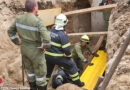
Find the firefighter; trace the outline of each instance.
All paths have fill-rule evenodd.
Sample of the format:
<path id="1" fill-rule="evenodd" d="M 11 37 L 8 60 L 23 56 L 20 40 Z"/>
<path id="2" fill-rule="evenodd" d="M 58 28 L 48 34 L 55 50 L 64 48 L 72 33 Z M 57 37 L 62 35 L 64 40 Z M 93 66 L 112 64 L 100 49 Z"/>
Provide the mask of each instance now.
<path id="1" fill-rule="evenodd" d="M 61 67 L 63 67 L 68 71 L 69 75 L 72 79 L 73 83 L 79 86 L 83 86 L 84 84 L 84 83 L 80 81 L 79 75 L 78 73 L 76 64 L 72 61 L 71 60 L 71 53 L 70 48 L 71 44 L 70 43 L 67 35 L 65 31 L 65 26 L 66 26 L 68 21 L 67 17 L 63 14 L 59 14 L 56 18 L 55 23 L 55 28 L 49 31 L 51 31 L 51 47 L 47 49 L 46 48 L 45 55 L 47 62 L 47 79 L 49 79 L 52 73 L 52 71 L 55 65 L 57 65 Z"/>
<path id="2" fill-rule="evenodd" d="M 112 9 L 108 9 L 110 10 L 104 10 L 103 13 L 105 23 L 105 27 L 104 25 L 105 28 L 105 31 L 108 31 L 109 21 L 109 20 L 111 13 Z M 98 5 L 101 6 L 115 3 L 115 0 L 102 0 L 102 2 Z"/>
<path id="3" fill-rule="evenodd" d="M 103 13 L 104 23 L 105 21 L 104 26 L 104 31 L 108 31 L 109 21 L 109 20 L 111 13 L 112 9 L 107 9 L 109 10 L 103 10 Z M 102 2 L 98 5 L 101 6 L 111 4 L 116 3 L 116 0 L 102 0 Z M 107 38 L 105 37 L 102 44 L 100 48 L 104 50 L 105 50 L 106 42 Z"/>
<path id="4" fill-rule="evenodd" d="M 25 6 L 27 13 L 25 13 L 21 15 L 17 16 L 17 17 L 14 22 L 10 27 L 8 31 L 8 34 L 13 43 L 17 45 L 21 45 L 21 49 L 22 59 L 24 62 L 25 69 L 26 69 L 28 74 L 27 74 L 30 87 L 30 90 L 37 90 L 35 89 L 42 90 L 46 90 L 46 84 L 47 86 L 46 77 L 46 62 L 44 54 L 42 48 L 48 48 L 50 45 L 50 33 L 46 28 L 44 25 L 43 21 L 38 17 L 36 16 L 38 9 L 37 1 L 35 0 L 26 0 Z M 17 36 L 17 32 L 20 38 L 22 42 L 21 44 L 20 41 Z"/>
<path id="5" fill-rule="evenodd" d="M 88 51 L 94 56 L 98 57 L 98 54 L 92 52 L 94 51 L 90 48 L 89 44 L 88 46 L 90 40 L 88 39 L 90 39 L 87 35 L 83 35 L 82 37 L 81 35 L 80 42 L 76 43 L 74 46 L 73 50 L 72 51 L 72 55 L 73 59 L 75 62 L 79 70 L 82 71 L 83 69 L 82 61 L 83 62 L 84 62 L 89 65 L 91 66 L 94 64 L 92 63 L 85 58 L 82 52 L 86 50 L 90 50 Z"/>
<path id="6" fill-rule="evenodd" d="M 66 83 L 73 83 L 73 82 L 70 76 L 69 77 L 69 73 L 60 67 L 60 69 L 59 67 L 53 76 L 52 79 L 52 86 L 55 90 L 58 86 L 65 84 Z"/>

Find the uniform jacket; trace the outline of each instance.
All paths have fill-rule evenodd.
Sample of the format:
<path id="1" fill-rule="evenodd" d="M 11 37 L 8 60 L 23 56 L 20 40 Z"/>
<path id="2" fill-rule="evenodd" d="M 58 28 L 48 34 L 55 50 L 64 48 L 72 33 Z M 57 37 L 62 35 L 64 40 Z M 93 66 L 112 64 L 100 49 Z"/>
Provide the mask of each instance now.
<path id="1" fill-rule="evenodd" d="M 71 52 L 70 48 L 71 44 L 70 44 L 67 34 L 63 31 L 65 30 L 60 30 L 52 29 L 51 32 L 51 47 L 47 49 L 46 50 L 45 54 L 52 56 L 64 56 L 71 57 Z"/>
<path id="2" fill-rule="evenodd" d="M 87 45 L 84 47 L 81 46 L 80 42 L 79 42 L 75 44 L 73 49 L 72 52 L 72 57 L 75 59 L 85 60 L 86 59 L 83 54 L 83 52 L 82 54 L 83 50 L 87 50 L 86 49 L 90 51 L 91 53 L 92 51 L 92 49 Z"/>
<path id="3" fill-rule="evenodd" d="M 19 15 L 14 22 L 10 27 L 8 31 L 8 34 L 10 38 L 15 44 L 19 44 L 19 42 L 18 38 L 16 34 L 18 32 L 19 37 L 22 39 L 22 42 L 26 41 L 40 43 L 44 43 L 46 44 L 50 42 L 50 34 L 49 32 L 44 25 L 43 21 L 35 15 L 27 13 L 26 13 L 22 15 Z"/>

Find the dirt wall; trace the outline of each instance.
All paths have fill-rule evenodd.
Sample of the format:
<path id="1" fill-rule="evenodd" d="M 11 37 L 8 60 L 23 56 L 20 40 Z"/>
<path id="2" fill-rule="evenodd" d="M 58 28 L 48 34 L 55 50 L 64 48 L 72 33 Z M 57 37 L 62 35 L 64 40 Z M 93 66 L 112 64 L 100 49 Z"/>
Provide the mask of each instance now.
<path id="1" fill-rule="evenodd" d="M 16 84 L 21 84 L 22 77 L 20 76 L 22 75 L 21 72 L 21 60 L 20 51 L 19 47 L 15 46 L 10 40 L 7 34 L 7 30 L 11 24 L 12 23 L 14 22 L 14 18 L 17 17 L 15 16 L 23 12 L 23 10 L 22 10 L 24 7 L 24 2 L 21 0 L 0 0 L 0 77 L 2 77 L 4 82 L 12 83 L 13 84 L 18 85 Z"/>
<path id="2" fill-rule="evenodd" d="M 123 43 L 125 39 L 128 34 L 129 31 L 130 33 L 130 0 L 117 0 L 118 4 L 118 5 L 114 11 L 113 12 L 110 18 L 109 25 L 107 40 L 107 44 L 106 49 L 107 47 L 107 55 L 108 53 L 107 59 L 109 60 L 108 63 L 107 67 L 107 72 L 108 72 L 110 67 L 112 64 L 112 63 L 119 52 L 121 44 Z M 130 75 L 130 43 L 128 47 L 127 49 L 128 50 L 126 50 L 121 62 L 120 63 L 114 74 L 114 75 L 111 80 L 108 87 L 107 86 L 107 90 L 130 90 L 130 77 L 129 79 Z"/>

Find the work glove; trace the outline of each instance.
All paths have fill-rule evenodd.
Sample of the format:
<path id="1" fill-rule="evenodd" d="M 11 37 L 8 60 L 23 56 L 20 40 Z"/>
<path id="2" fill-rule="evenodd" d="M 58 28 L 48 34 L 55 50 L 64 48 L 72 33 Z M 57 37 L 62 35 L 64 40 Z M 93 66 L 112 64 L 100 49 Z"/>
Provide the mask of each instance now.
<path id="1" fill-rule="evenodd" d="M 15 45 L 20 45 L 19 39 L 17 38 L 16 38 L 12 40 Z"/>
<path id="2" fill-rule="evenodd" d="M 95 65 L 89 61 L 86 61 L 85 63 L 90 66 Z"/>
<path id="3" fill-rule="evenodd" d="M 92 53 L 93 56 L 98 57 L 100 56 L 96 53 Z"/>
<path id="4" fill-rule="evenodd" d="M 85 59 L 81 61 L 83 61 L 83 62 L 90 66 L 95 65 L 86 59 Z"/>
<path id="5" fill-rule="evenodd" d="M 83 60 L 82 61 L 82 62 L 86 62 L 88 60 L 85 59 Z"/>

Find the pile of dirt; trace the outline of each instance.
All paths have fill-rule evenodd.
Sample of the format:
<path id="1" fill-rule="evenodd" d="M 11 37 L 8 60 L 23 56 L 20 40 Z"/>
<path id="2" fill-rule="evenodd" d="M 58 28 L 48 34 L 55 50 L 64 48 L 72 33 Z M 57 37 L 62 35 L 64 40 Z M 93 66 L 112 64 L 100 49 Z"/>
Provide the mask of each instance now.
<path id="1" fill-rule="evenodd" d="M 19 47 L 14 45 L 10 40 L 7 34 L 7 30 L 12 23 L 13 23 L 14 19 L 18 14 L 22 13 L 24 6 L 24 2 L 23 2 L 20 0 L 0 0 L 0 20 L 1 18 L 0 23 L 0 77 L 2 77 L 4 82 L 9 82 L 14 84 L 16 84 L 14 85 L 21 84 L 22 77 L 21 74 L 21 59 Z"/>
<path id="2" fill-rule="evenodd" d="M 125 40 L 127 35 L 128 35 L 128 32 L 130 32 L 130 0 L 117 0 L 118 4 L 115 10 L 114 9 L 110 18 L 108 33 L 107 42 L 107 47 L 106 45 L 108 55 L 107 57 L 108 61 L 109 59 L 107 67 L 107 72 L 108 72 L 110 67 L 112 64 L 113 60 L 115 60 L 115 58 L 119 52 L 121 45 L 124 41 Z M 130 45 L 129 45 L 116 71 L 110 82 L 108 88 L 107 86 L 107 90 L 129 90 L 130 88 L 130 77 L 129 79 L 130 75 Z"/>
<path id="3" fill-rule="evenodd" d="M 62 85 L 57 88 L 56 90 L 86 90 L 84 89 L 79 87 L 73 84 L 68 83 L 63 85 Z"/>

